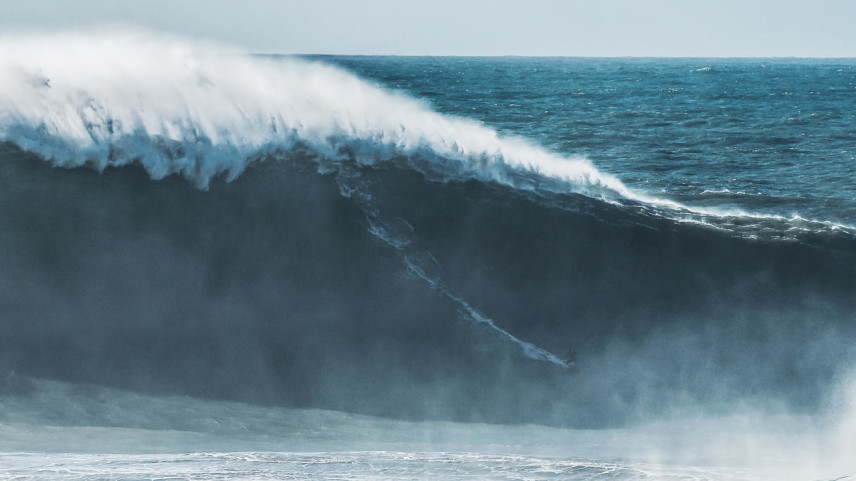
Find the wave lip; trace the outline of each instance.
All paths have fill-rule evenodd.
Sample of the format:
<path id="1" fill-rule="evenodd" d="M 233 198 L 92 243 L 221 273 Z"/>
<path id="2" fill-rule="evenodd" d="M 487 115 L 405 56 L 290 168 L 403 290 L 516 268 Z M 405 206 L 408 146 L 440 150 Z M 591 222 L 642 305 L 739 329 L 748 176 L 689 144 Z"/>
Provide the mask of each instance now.
<path id="1" fill-rule="evenodd" d="M 205 187 L 214 175 L 238 176 L 252 160 L 266 153 L 305 150 L 330 163 L 352 160 L 367 165 L 396 161 L 452 179 L 477 178 L 525 188 L 535 188 L 518 174 L 529 173 L 557 181 L 567 191 L 612 198 L 629 196 L 629 190 L 615 177 L 602 173 L 583 158 L 565 158 L 530 145 L 521 139 L 504 138 L 478 122 L 438 114 L 419 101 L 379 88 L 333 66 L 293 58 L 273 59 L 251 57 L 235 50 L 148 33 L 106 32 L 44 36 L 7 36 L 0 39 L 0 137 L 63 166 L 93 165 L 99 168 L 140 162 L 154 179 L 180 173 Z"/>

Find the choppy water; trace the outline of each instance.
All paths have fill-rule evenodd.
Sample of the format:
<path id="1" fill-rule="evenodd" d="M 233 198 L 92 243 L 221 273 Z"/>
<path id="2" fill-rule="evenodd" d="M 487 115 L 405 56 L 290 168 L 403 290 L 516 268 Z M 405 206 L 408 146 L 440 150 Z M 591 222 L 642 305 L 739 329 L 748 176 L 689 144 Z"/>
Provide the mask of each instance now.
<path id="1" fill-rule="evenodd" d="M 851 60 L 781 59 L 585 59 L 563 58 L 323 58 L 426 100 L 441 112 L 473 118 L 510 135 L 520 135 L 567 156 L 584 155 L 635 189 L 697 206 L 741 209 L 757 212 L 826 220 L 856 225 L 856 64 Z"/>

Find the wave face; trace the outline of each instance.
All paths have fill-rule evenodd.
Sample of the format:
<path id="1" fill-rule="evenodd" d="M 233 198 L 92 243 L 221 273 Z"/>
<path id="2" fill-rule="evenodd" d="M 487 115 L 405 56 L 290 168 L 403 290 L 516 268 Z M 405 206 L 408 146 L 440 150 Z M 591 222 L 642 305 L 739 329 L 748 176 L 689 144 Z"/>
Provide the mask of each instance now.
<path id="1" fill-rule="evenodd" d="M 180 394 L 253 403 L 325 408 L 395 417 L 605 427 L 694 411 L 730 413 L 745 406 L 802 413 L 820 413 L 856 358 L 856 236 L 836 222 L 796 220 L 781 213 L 726 213 L 632 189 L 585 160 L 555 153 L 472 120 L 436 112 L 420 101 L 381 88 L 338 68 L 308 60 L 246 57 L 240 53 L 148 34 L 91 34 L 50 37 L 6 37 L 0 54 L 0 302 L 0 369 L 7 373 L 0 391 L 27 395 L 29 377 L 112 386 L 150 394 Z"/>

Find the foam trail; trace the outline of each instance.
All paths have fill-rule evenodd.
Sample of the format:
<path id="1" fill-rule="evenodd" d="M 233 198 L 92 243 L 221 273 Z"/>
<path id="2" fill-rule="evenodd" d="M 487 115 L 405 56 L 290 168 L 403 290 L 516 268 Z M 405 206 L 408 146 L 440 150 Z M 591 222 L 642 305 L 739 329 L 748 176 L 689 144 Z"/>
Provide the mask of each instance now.
<path id="1" fill-rule="evenodd" d="M 566 361 L 543 349 L 530 343 L 521 340 L 499 327 L 490 319 L 480 313 L 464 300 L 450 292 L 441 282 L 427 274 L 423 269 L 416 265 L 409 256 L 405 256 L 404 261 L 409 272 L 426 282 L 432 288 L 440 292 L 458 305 L 463 314 L 475 322 L 485 325 L 497 333 L 503 338 L 519 346 L 523 354 L 530 359 L 555 364 L 565 369 L 570 369 L 576 366 L 573 361 Z"/>
<path id="2" fill-rule="evenodd" d="M 506 340 L 516 344 L 527 358 L 554 364 L 566 369 L 575 368 L 575 362 L 563 360 L 549 352 L 530 343 L 523 341 L 499 327 L 490 319 L 480 313 L 464 299 L 454 294 L 439 280 L 438 276 L 432 276 L 413 259 L 417 257 L 425 257 L 425 253 L 414 252 L 411 246 L 410 238 L 413 233 L 413 226 L 404 219 L 397 219 L 397 229 L 391 222 L 384 220 L 382 212 L 375 203 L 371 193 L 372 183 L 361 178 L 360 173 L 345 168 L 337 178 L 341 194 L 353 199 L 363 212 L 368 225 L 367 232 L 387 245 L 399 252 L 403 263 L 408 272 L 426 283 L 433 289 L 438 291 L 457 305 L 461 314 L 469 320 L 486 326 Z M 436 263 L 436 259 L 427 252 L 428 263 Z"/>
<path id="3" fill-rule="evenodd" d="M 107 31 L 81 34 L 0 36 L 0 140 L 12 142 L 61 166 L 89 164 L 102 168 L 138 161 L 155 179 L 179 173 L 204 186 L 216 175 L 238 176 L 252 159 L 271 153 L 303 150 L 333 163 L 349 160 L 368 165 L 396 161 L 452 179 L 476 178 L 514 186 L 533 188 L 518 178 L 521 172 L 559 181 L 561 189 L 609 199 L 632 196 L 617 178 L 600 172 L 585 159 L 561 157 L 514 138 L 504 138 L 478 122 L 438 114 L 417 100 L 379 88 L 335 67 L 292 58 L 270 59 L 251 57 L 230 49 L 156 34 Z"/>

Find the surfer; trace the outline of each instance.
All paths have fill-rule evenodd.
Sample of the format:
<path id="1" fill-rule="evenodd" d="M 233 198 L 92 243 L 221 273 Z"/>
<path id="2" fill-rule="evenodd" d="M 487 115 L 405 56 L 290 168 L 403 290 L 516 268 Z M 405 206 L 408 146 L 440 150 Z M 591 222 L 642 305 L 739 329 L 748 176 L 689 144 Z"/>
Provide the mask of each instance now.
<path id="1" fill-rule="evenodd" d="M 570 347 L 567 353 L 564 357 L 563 360 L 569 370 L 573 371 L 577 371 L 577 355 L 575 351 Z"/>

